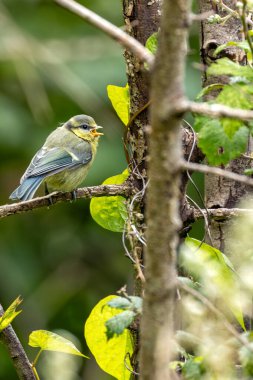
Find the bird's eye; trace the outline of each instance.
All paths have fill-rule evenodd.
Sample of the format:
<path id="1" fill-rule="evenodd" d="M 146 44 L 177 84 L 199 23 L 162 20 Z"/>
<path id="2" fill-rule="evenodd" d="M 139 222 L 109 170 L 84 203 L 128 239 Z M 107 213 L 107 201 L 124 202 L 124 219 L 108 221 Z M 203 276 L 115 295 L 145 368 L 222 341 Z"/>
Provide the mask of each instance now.
<path id="1" fill-rule="evenodd" d="M 82 124 L 84 125 L 81 125 L 81 128 L 84 130 L 88 130 L 89 128 L 90 127 L 86 124 Z"/>

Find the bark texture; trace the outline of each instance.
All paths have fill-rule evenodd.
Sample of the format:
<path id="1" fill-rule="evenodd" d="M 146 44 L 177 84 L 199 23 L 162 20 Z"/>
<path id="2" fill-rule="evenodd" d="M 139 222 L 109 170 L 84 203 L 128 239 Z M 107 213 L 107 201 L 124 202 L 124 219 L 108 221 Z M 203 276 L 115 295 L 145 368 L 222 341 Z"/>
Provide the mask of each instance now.
<path id="1" fill-rule="evenodd" d="M 131 178 L 133 186 L 137 192 L 141 192 L 144 184 L 147 180 L 146 166 L 147 146 L 147 140 L 146 127 L 149 123 L 149 110 L 147 106 L 149 99 L 149 78 L 150 74 L 146 69 L 138 57 L 133 55 L 129 50 L 125 52 L 126 67 L 130 96 L 130 117 L 132 121 L 129 125 L 126 141 L 130 152 L 130 167 L 132 174 Z M 123 0 L 123 13 L 127 32 L 133 37 L 144 45 L 149 37 L 154 33 L 158 31 L 160 16 L 160 6 L 161 0 Z M 127 235 L 131 249 L 131 253 L 135 261 L 140 263 L 136 266 L 134 288 L 134 293 L 139 296 L 143 296 L 143 276 L 140 275 L 140 265 L 143 261 L 144 257 L 143 252 L 144 247 L 143 244 L 130 227 L 128 228 Z M 134 204 L 134 210 L 130 212 L 131 218 L 128 225 L 133 225 L 137 228 L 139 236 L 144 236 L 145 232 L 144 203 L 145 190 Z M 138 358 L 139 346 L 139 325 L 138 327 L 132 330 L 135 343 L 134 354 L 132 358 L 132 365 L 135 373 L 139 373 L 139 362 Z M 133 375 L 134 378 L 138 378 L 138 375 Z"/>
<path id="2" fill-rule="evenodd" d="M 182 157 L 181 138 L 181 117 L 175 115 L 174 105 L 182 100 L 184 96 L 183 85 L 187 35 L 189 22 L 190 2 L 185 0 L 164 0 L 159 43 L 152 80 L 151 128 L 149 138 L 149 161 L 148 169 L 149 185 L 147 195 L 146 213 L 147 223 L 147 247 L 145 256 L 146 270 L 145 268 L 146 280 L 143 314 L 141 324 L 141 334 L 140 379 L 145 380 L 167 380 L 173 377 L 169 370 L 169 362 L 172 357 L 173 318 L 176 278 L 176 251 L 178 243 L 178 231 L 181 225 L 179 216 L 180 184 L 181 175 L 180 170 L 180 161 Z"/>
<path id="3" fill-rule="evenodd" d="M 124 9 L 123 7 L 125 23 L 129 34 L 144 45 L 149 37 L 154 33 L 158 31 L 161 0 L 155 0 L 151 1 L 143 0 L 123 0 Z M 143 65 L 138 58 L 128 51 L 125 52 L 125 57 L 127 65 L 127 72 L 130 95 L 130 116 L 132 116 L 141 110 L 149 101 L 149 72 L 144 69 Z M 141 173 L 145 176 L 145 160 L 147 147 L 146 138 L 143 126 L 148 125 L 149 121 L 147 109 L 136 117 L 129 127 L 128 141 L 130 145 L 135 162 L 138 166 Z"/>
<path id="4" fill-rule="evenodd" d="M 201 53 L 202 61 L 206 68 L 211 63 L 222 56 L 226 56 L 235 62 L 240 64 L 244 64 L 246 59 L 245 55 L 241 49 L 233 48 L 226 49 L 216 58 L 213 54 L 215 49 L 219 46 L 229 41 L 239 41 L 243 39 L 241 23 L 239 19 L 232 17 L 224 24 L 210 24 L 206 21 L 201 22 Z M 217 208 L 233 208 L 237 206 L 239 199 L 249 191 L 246 185 L 235 182 L 226 178 L 222 178 L 208 173 L 205 178 L 205 192 L 206 206 L 208 209 Z M 225 239 L 227 223 L 224 217 L 224 221 L 211 220 L 210 230 L 212 238 L 212 242 L 215 247 L 223 251 L 225 250 Z M 203 13 L 211 10 L 223 17 L 227 15 L 227 12 L 213 2 L 204 0 L 199 0 L 200 13 Z M 225 168 L 241 175 L 245 168 L 252 165 L 247 158 L 242 157 L 233 161 Z M 209 85 L 213 83 L 221 82 L 226 83 L 229 79 L 225 77 L 207 77 L 204 73 L 203 80 L 203 86 Z M 224 4 L 235 10 L 236 2 L 233 0 L 224 0 Z M 249 144 L 247 154 L 250 154 L 252 150 L 250 142 Z M 218 94 L 212 93 L 212 97 Z"/>
<path id="5" fill-rule="evenodd" d="M 126 51 L 125 55 L 130 96 L 130 116 L 134 120 L 130 123 L 127 135 L 127 142 L 130 152 L 130 167 L 132 171 L 132 179 L 134 187 L 137 191 L 141 191 L 147 178 L 146 169 L 147 139 L 145 130 L 149 122 L 149 116 L 148 107 L 145 107 L 149 101 L 149 73 L 144 67 L 137 56 L 134 56 L 130 51 Z M 160 6 L 161 0 L 123 0 L 123 10 L 125 23 L 128 33 L 144 45 L 149 37 L 158 30 L 160 15 Z M 144 213 L 144 198 L 135 203 L 134 213 L 132 213 L 133 218 L 130 222 L 137 227 L 140 236 L 144 235 L 145 228 Z M 143 262 L 143 245 L 134 234 L 130 232 L 128 236 L 132 250 L 132 254 L 139 262 Z M 135 290 L 135 294 L 142 295 L 143 288 L 138 271 L 136 271 Z"/>
<path id="6" fill-rule="evenodd" d="M 50 194 L 43 197 L 38 197 L 30 200 L 17 203 L 8 204 L 0 206 L 0 219 L 8 216 L 26 212 L 31 211 L 38 208 L 51 206 L 57 203 L 69 201 L 73 201 L 73 194 L 70 192 L 54 192 Z M 90 199 L 94 197 L 111 196 L 119 195 L 127 197 L 131 195 L 133 191 L 131 184 L 127 182 L 121 185 L 104 185 L 88 187 L 80 188 L 75 191 L 75 199 L 85 198 Z"/>

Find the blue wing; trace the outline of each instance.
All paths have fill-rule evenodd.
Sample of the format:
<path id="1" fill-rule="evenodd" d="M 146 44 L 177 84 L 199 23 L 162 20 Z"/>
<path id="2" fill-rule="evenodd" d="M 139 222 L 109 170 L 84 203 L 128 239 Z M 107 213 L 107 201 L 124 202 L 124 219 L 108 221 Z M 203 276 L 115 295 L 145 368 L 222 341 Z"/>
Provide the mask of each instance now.
<path id="1" fill-rule="evenodd" d="M 36 153 L 26 171 L 22 177 L 20 182 L 20 186 L 10 195 L 10 199 L 15 199 L 24 200 L 31 199 L 43 180 L 47 177 L 60 172 L 65 169 L 74 168 L 86 164 L 91 160 L 92 156 L 91 148 L 79 157 L 68 151 L 63 148 L 57 147 L 49 149 L 44 147 Z"/>

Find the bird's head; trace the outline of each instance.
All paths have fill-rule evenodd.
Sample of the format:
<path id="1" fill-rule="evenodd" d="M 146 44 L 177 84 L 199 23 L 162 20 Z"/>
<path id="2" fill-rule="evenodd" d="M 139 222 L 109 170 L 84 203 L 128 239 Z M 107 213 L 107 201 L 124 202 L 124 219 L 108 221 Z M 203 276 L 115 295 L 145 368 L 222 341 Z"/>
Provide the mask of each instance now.
<path id="1" fill-rule="evenodd" d="M 102 135 L 104 134 L 100 132 L 97 130 L 103 127 L 97 125 L 92 117 L 85 115 L 77 115 L 75 116 L 74 116 L 68 121 L 64 124 L 65 127 L 72 132 L 77 136 L 85 140 L 92 141 Z"/>

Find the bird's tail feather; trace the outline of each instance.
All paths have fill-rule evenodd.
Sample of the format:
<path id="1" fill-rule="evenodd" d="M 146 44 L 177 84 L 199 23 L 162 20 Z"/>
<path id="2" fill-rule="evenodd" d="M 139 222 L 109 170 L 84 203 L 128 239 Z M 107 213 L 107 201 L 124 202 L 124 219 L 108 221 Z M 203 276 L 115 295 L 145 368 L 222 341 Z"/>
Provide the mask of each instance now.
<path id="1" fill-rule="evenodd" d="M 43 180 L 43 176 L 39 176 L 37 177 L 33 177 L 27 178 L 22 182 L 18 188 L 13 191 L 9 198 L 13 200 L 17 199 L 23 201 L 31 199 Z"/>

